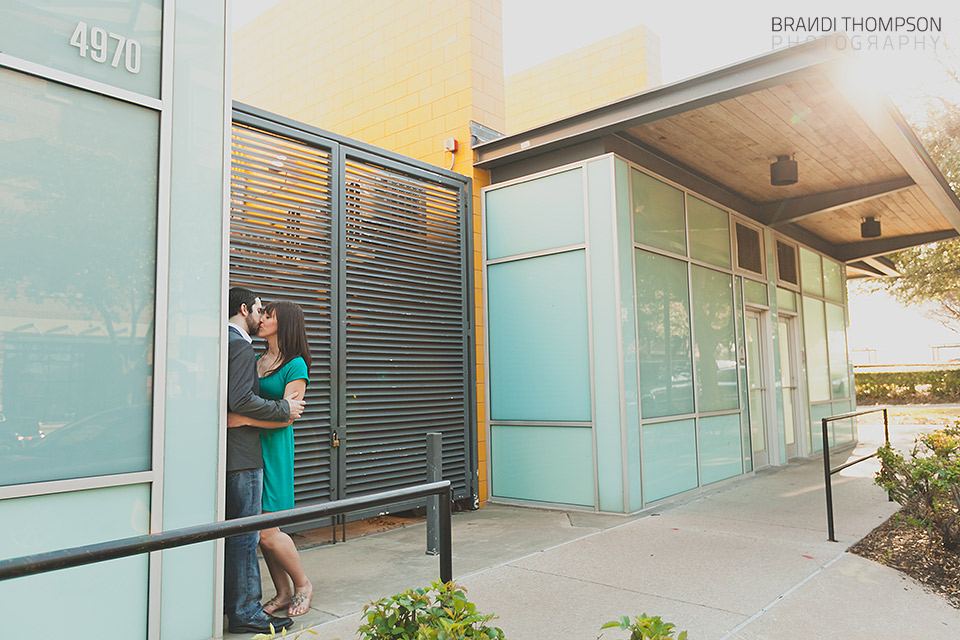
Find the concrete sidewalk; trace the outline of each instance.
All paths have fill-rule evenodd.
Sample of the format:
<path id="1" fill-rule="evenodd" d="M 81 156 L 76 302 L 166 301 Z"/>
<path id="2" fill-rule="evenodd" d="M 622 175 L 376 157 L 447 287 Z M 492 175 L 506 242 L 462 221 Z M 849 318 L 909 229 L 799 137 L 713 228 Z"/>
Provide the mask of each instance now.
<path id="1" fill-rule="evenodd" d="M 897 572 L 844 551 L 892 514 L 897 508 L 872 481 L 876 460 L 864 462 L 833 476 L 837 543 L 827 542 L 822 460 L 813 460 L 755 475 L 654 512 L 631 518 L 596 514 L 489 505 L 477 511 L 453 515 L 454 575 L 481 612 L 499 615 L 496 622 L 511 640 L 596 640 L 603 622 L 625 615 L 655 614 L 689 632 L 690 640 L 785 638 L 957 638 L 960 627 L 960 611 Z M 311 611 L 296 621 L 316 630 L 322 640 L 355 638 L 362 607 L 369 601 L 413 587 L 425 586 L 438 576 L 438 558 L 424 555 L 425 524 L 418 524 L 301 552 L 316 592 Z M 603 640 L 621 640 L 627 632 L 611 630 L 603 632 Z M 868 443 L 849 453 L 850 458 L 876 449 Z M 273 593 L 265 573 L 264 597 Z M 913 436 L 898 438 L 906 444 Z"/>

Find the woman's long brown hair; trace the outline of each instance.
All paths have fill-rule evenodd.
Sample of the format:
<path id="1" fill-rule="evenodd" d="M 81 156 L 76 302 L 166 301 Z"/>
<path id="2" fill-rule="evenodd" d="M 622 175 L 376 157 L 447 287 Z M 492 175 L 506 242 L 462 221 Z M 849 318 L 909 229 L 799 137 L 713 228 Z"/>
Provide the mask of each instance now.
<path id="1" fill-rule="evenodd" d="M 287 301 L 275 301 L 267 304 L 263 309 L 264 313 L 275 316 L 277 321 L 277 342 L 281 357 L 279 364 L 264 375 L 270 375 L 298 356 L 303 358 L 309 371 L 311 362 L 303 312 L 298 305 Z"/>

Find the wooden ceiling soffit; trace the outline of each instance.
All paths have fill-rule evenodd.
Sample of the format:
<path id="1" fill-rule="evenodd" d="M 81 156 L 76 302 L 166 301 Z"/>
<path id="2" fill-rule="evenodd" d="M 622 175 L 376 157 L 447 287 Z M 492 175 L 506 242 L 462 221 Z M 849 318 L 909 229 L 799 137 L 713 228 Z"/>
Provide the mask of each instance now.
<path id="1" fill-rule="evenodd" d="M 757 219 L 764 224 L 777 228 L 822 213 L 861 203 L 909 188 L 916 184 L 911 177 L 903 177 L 892 180 L 826 192 L 795 197 L 773 202 L 763 203 L 757 206 L 756 211 Z"/>
<path id="2" fill-rule="evenodd" d="M 882 256 L 912 247 L 938 241 L 950 239 L 958 236 L 958 232 L 951 229 L 910 235 L 881 238 L 859 242 L 836 245 L 834 256 L 844 262 L 853 262 Z"/>

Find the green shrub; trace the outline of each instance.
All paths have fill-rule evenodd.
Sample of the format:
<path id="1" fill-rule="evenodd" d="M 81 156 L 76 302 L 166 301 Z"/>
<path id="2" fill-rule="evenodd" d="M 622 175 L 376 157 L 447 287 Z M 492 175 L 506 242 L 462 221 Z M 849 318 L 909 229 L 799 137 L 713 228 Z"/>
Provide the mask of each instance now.
<path id="1" fill-rule="evenodd" d="M 927 528 L 938 532 L 946 549 L 960 550 L 960 422 L 950 427 L 917 437 L 909 458 L 904 457 L 888 446 L 881 447 L 878 451 L 882 469 L 876 474 L 875 482 L 886 490 L 892 498 L 902 505 L 910 507 Z"/>
<path id="2" fill-rule="evenodd" d="M 960 369 L 930 369 L 932 370 L 909 371 L 855 372 L 856 397 L 858 404 L 914 404 L 960 402 Z"/>
<path id="3" fill-rule="evenodd" d="M 365 623 L 357 628 L 362 640 L 432 640 L 505 639 L 501 629 L 487 626 L 487 622 L 497 616 L 478 613 L 475 605 L 467 600 L 464 589 L 452 582 L 444 583 L 435 580 L 429 589 L 410 590 L 372 603 L 364 608 Z"/>
<path id="4" fill-rule="evenodd" d="M 632 621 L 625 615 L 619 620 L 611 621 L 604 624 L 600 629 L 617 628 L 631 631 L 631 634 L 627 640 L 668 640 L 674 638 L 673 631 L 675 624 L 664 622 L 657 616 L 649 617 L 644 613 Z M 682 631 L 676 640 L 686 640 L 688 632 Z"/>

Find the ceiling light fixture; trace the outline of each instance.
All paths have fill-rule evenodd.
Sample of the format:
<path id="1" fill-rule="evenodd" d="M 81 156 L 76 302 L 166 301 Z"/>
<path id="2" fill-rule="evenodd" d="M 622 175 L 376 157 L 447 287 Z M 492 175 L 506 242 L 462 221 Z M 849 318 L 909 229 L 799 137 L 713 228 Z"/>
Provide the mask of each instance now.
<path id="1" fill-rule="evenodd" d="M 881 222 L 873 216 L 866 216 L 861 223 L 861 238 L 876 238 L 881 236 Z"/>
<path id="2" fill-rule="evenodd" d="M 770 178 L 772 186 L 784 186 L 796 184 L 798 180 L 798 165 L 796 161 L 791 159 L 789 155 L 778 155 L 776 161 L 770 165 Z"/>

